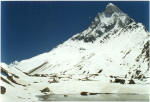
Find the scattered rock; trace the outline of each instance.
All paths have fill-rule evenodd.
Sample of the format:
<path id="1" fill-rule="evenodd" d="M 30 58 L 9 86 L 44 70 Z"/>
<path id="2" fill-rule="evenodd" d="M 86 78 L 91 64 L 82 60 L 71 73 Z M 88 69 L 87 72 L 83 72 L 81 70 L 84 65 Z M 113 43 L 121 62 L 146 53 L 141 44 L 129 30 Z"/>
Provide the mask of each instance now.
<path id="1" fill-rule="evenodd" d="M 14 78 L 20 78 L 16 75 L 8 72 L 8 71 L 1 67 L 1 73 L 4 73 L 6 75 L 7 79 L 16 84 L 20 85 L 24 86 L 23 85 L 17 82 Z M 7 82 L 6 81 L 4 78 L 2 80 L 4 81 L 7 83 L 9 83 L 7 80 Z"/>
<path id="2" fill-rule="evenodd" d="M 81 79 L 83 81 L 92 81 L 88 78 L 90 77 L 86 77 Z"/>
<path id="3" fill-rule="evenodd" d="M 131 81 L 130 79 L 128 84 L 135 84 L 134 80 L 131 79 Z"/>
<path id="4" fill-rule="evenodd" d="M 81 48 L 78 49 L 80 50 L 86 50 L 86 49 L 81 47 Z"/>
<path id="5" fill-rule="evenodd" d="M 84 96 L 87 96 L 88 94 L 88 92 L 81 92 L 80 94 Z"/>
<path id="6" fill-rule="evenodd" d="M 98 76 L 100 74 L 91 74 L 91 76 Z"/>
<path id="7" fill-rule="evenodd" d="M 32 76 L 40 77 L 40 75 L 39 74 L 35 74 Z"/>
<path id="8" fill-rule="evenodd" d="M 39 91 L 43 92 L 41 93 L 46 92 L 50 92 L 50 89 L 47 87 Z"/>
<path id="9" fill-rule="evenodd" d="M 35 83 L 39 83 L 37 82 L 32 82 Z"/>
<path id="10" fill-rule="evenodd" d="M 95 95 L 99 93 L 97 93 L 89 93 L 89 95 Z"/>
<path id="11" fill-rule="evenodd" d="M 124 84 L 125 82 L 125 80 L 123 79 L 118 79 L 116 78 L 114 82 L 117 83 Z"/>
<path id="12" fill-rule="evenodd" d="M 13 86 L 10 82 L 2 77 L 0 77 L 1 80 L 6 83 L 12 86 Z"/>
<path id="13" fill-rule="evenodd" d="M 64 95 L 64 97 L 67 97 L 69 95 Z"/>
<path id="14" fill-rule="evenodd" d="M 41 74 L 41 77 L 47 77 L 47 75 Z"/>
<path id="15" fill-rule="evenodd" d="M 102 71 L 102 69 L 97 72 L 99 73 L 103 72 Z"/>
<path id="16" fill-rule="evenodd" d="M 139 75 L 141 71 L 140 70 L 136 70 L 136 74 Z"/>
<path id="17" fill-rule="evenodd" d="M 50 83 L 58 83 L 60 81 L 56 80 L 56 77 L 55 79 L 54 77 L 52 81 L 47 81 Z"/>
<path id="18" fill-rule="evenodd" d="M 5 94 L 6 92 L 6 88 L 2 86 L 1 87 L 1 94 Z"/>
<path id="19" fill-rule="evenodd" d="M 112 74 L 111 76 L 110 74 L 110 78 L 113 78 Z"/>

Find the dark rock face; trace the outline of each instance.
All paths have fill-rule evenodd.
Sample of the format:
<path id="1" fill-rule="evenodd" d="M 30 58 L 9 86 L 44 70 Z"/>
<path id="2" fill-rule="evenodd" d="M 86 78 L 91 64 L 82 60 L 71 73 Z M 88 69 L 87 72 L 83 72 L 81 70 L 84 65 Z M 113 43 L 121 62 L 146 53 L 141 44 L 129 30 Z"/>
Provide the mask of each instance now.
<path id="1" fill-rule="evenodd" d="M 8 80 L 2 77 L 0 77 L 2 81 L 12 86 L 13 86 Z"/>
<path id="2" fill-rule="evenodd" d="M 92 35 L 89 36 L 84 38 L 84 42 L 92 42 L 96 40 L 96 38 Z"/>
<path id="3" fill-rule="evenodd" d="M 149 52 L 150 48 L 148 40 L 144 46 L 143 51 L 142 49 L 142 54 L 145 53 L 145 58 L 147 58 L 149 62 Z"/>
<path id="4" fill-rule="evenodd" d="M 96 39 L 97 38 L 92 35 L 86 36 L 79 36 L 81 35 L 77 36 L 71 39 L 74 40 L 83 40 L 85 42 L 94 42 Z"/>
<path id="5" fill-rule="evenodd" d="M 79 35 L 71 39 L 74 40 L 83 40 L 84 38 L 84 36 L 81 36 Z"/>
<path id="6" fill-rule="evenodd" d="M 105 32 L 107 32 L 113 29 L 116 24 L 116 22 L 114 22 L 114 23 L 107 26 L 104 26 L 105 30 Z"/>
<path id="7" fill-rule="evenodd" d="M 8 71 L 1 67 L 1 73 L 5 73 L 5 76 L 7 76 L 7 79 L 16 84 L 24 86 L 26 86 L 19 83 L 15 80 L 15 78 L 19 78 L 20 77 L 16 75 L 8 72 Z M 11 85 L 9 82 L 4 79 L 3 80 L 3 81 Z"/>
<path id="8" fill-rule="evenodd" d="M 145 43 L 140 55 L 136 58 L 136 61 L 139 62 L 142 57 L 143 56 L 144 56 L 144 60 L 149 61 L 150 61 L 149 55 L 150 51 L 150 48 L 149 41 L 148 41 Z M 148 67 L 148 69 L 149 69 L 149 68 Z"/>
<path id="9" fill-rule="evenodd" d="M 97 26 L 100 22 L 99 14 L 97 14 L 97 15 L 94 20 L 94 22 L 93 20 L 90 26 L 91 29 L 93 29 L 97 27 Z"/>
<path id="10" fill-rule="evenodd" d="M 99 35 L 99 37 L 104 33 L 100 30 L 96 30 L 96 33 L 100 34 Z"/>
<path id="11" fill-rule="evenodd" d="M 117 7 L 114 5 L 110 3 L 111 4 L 108 4 L 104 12 L 106 17 L 110 17 L 114 12 L 118 13 L 122 11 Z"/>
<path id="12" fill-rule="evenodd" d="M 112 30 L 113 32 L 112 34 L 116 33 L 116 32 L 121 28 L 127 29 L 123 27 L 125 27 L 133 22 L 134 22 L 134 20 L 130 18 L 127 14 L 123 13 L 119 8 L 114 5 L 110 3 L 111 4 L 108 4 L 104 12 L 100 13 L 98 13 L 92 22 L 87 31 L 87 34 L 85 34 L 85 32 L 80 33 L 80 34 L 75 37 L 72 38 L 72 40 L 82 40 L 87 43 L 89 42 L 93 42 L 92 43 L 99 37 L 100 37 L 106 33 Z M 109 20 L 106 23 L 105 18 Z M 108 24 L 108 22 L 110 19 L 110 24 Z M 108 33 L 107 35 L 109 35 Z"/>
<path id="13" fill-rule="evenodd" d="M 2 86 L 0 86 L 1 88 L 1 94 L 5 94 L 6 92 L 6 88 Z"/>

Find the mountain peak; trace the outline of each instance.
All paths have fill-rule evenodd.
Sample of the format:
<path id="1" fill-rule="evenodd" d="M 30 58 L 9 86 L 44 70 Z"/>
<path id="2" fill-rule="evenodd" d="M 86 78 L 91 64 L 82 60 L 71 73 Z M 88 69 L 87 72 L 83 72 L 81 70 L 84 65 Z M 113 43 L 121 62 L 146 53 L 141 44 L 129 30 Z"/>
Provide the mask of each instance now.
<path id="1" fill-rule="evenodd" d="M 111 6 L 116 6 L 112 3 L 108 3 L 106 7 Z"/>
<path id="2" fill-rule="evenodd" d="M 105 8 L 104 12 L 98 13 L 97 15 L 92 22 L 88 29 L 84 31 L 75 37 L 74 36 L 73 40 L 77 39 L 80 40 L 84 39 L 85 42 L 91 42 L 95 41 L 98 37 L 100 37 L 104 34 L 110 34 L 107 32 L 115 32 L 119 31 L 119 29 L 123 28 L 127 25 L 128 25 L 135 21 L 131 18 L 125 13 L 121 11 L 118 7 L 111 3 L 110 3 L 106 6 L 106 10 Z"/>
<path id="3" fill-rule="evenodd" d="M 105 12 L 104 10 L 105 15 L 109 17 L 110 16 L 115 12 L 118 13 L 122 12 L 118 7 L 111 3 L 109 3 L 106 7 Z"/>

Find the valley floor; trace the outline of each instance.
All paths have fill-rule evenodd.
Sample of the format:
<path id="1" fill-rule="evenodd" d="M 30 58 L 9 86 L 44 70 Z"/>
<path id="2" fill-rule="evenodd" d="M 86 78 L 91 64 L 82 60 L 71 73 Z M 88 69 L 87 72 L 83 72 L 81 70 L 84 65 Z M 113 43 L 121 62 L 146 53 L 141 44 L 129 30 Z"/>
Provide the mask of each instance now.
<path id="1" fill-rule="evenodd" d="M 62 94 L 66 95 L 75 94 L 80 94 L 81 92 L 98 93 L 121 93 L 138 94 L 149 94 L 149 85 L 141 85 L 143 84 L 136 85 L 138 84 L 133 85 L 125 84 L 123 85 L 115 83 L 103 83 L 99 81 L 61 81 L 58 83 L 51 83 L 51 84 L 46 81 L 46 79 L 44 80 L 38 79 L 39 82 L 34 83 L 36 82 L 31 83 L 26 86 L 24 86 L 16 85 L 15 87 L 9 86 L 7 86 L 7 91 L 4 95 L 0 95 L 1 102 L 38 102 L 38 98 L 35 96 L 39 95 L 54 94 Z M 41 91 L 39 91 L 47 87 L 51 90 L 49 91 L 51 92 L 41 93 Z"/>

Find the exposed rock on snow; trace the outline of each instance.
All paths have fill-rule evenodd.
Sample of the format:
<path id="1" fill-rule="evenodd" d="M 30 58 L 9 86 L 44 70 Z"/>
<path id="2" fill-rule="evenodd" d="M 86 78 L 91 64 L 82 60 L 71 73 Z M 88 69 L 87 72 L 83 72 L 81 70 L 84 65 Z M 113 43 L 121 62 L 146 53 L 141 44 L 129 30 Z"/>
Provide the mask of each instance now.
<path id="1" fill-rule="evenodd" d="M 50 92 L 50 89 L 47 87 L 43 89 L 42 88 L 41 92 Z"/>
<path id="2" fill-rule="evenodd" d="M 4 86 L 0 86 L 1 88 L 1 94 L 5 94 L 6 92 L 6 88 Z"/>
<path id="3" fill-rule="evenodd" d="M 80 94 L 85 96 L 88 95 L 88 92 L 81 92 Z"/>
<path id="4" fill-rule="evenodd" d="M 1 65 L 2 72 L 1 81 L 3 86 L 7 89 L 6 96 L 12 98 L 11 93 L 17 90 L 19 94 L 14 94 L 13 98 L 18 101 L 18 97 L 23 97 L 24 100 L 37 100 L 33 97 L 42 93 L 40 92 L 49 92 L 49 94 L 81 94 L 83 95 L 101 93 L 135 93 L 146 94 L 150 92 L 146 89 L 149 87 L 150 76 L 149 67 L 149 40 L 150 34 L 146 30 L 143 24 L 137 23 L 131 18 L 117 7 L 111 3 L 106 6 L 105 11 L 97 14 L 97 15 L 91 24 L 87 29 L 82 32 L 75 35 L 49 52 L 24 60 L 7 65 L 3 63 Z"/>

